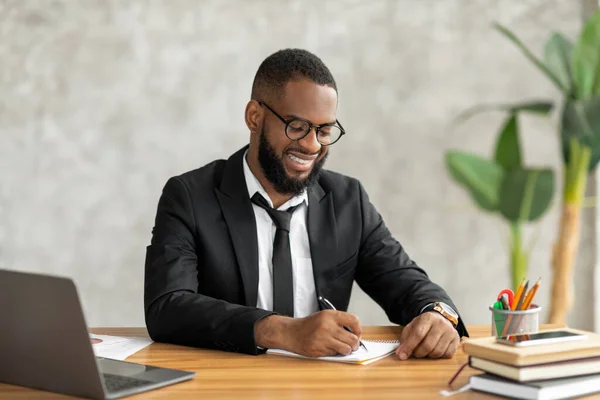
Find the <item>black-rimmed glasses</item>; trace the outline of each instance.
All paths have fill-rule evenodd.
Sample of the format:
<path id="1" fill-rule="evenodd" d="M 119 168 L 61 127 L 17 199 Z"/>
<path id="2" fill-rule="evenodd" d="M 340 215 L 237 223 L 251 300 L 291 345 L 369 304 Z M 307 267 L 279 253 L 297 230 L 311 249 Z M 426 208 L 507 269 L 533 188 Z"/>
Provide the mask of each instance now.
<path id="1" fill-rule="evenodd" d="M 317 140 L 322 146 L 329 146 L 338 141 L 345 132 L 345 131 L 341 124 L 337 119 L 335 123 L 329 123 L 320 125 L 314 124 L 307 120 L 299 118 L 285 119 L 264 102 L 258 101 L 260 105 L 265 107 L 269 110 L 285 124 L 285 135 L 291 140 L 296 141 L 300 140 L 309 134 L 313 127 L 315 128 Z"/>

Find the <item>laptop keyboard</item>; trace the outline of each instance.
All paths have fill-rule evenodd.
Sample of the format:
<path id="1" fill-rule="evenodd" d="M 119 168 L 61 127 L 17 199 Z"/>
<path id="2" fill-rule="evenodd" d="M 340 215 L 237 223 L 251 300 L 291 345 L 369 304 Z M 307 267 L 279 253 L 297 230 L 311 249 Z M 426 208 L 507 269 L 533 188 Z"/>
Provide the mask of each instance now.
<path id="1" fill-rule="evenodd" d="M 104 380 L 107 391 L 110 392 L 122 391 L 123 390 L 130 389 L 142 386 L 153 383 L 150 381 L 144 380 L 125 376 L 115 375 L 107 373 L 103 373 Z"/>

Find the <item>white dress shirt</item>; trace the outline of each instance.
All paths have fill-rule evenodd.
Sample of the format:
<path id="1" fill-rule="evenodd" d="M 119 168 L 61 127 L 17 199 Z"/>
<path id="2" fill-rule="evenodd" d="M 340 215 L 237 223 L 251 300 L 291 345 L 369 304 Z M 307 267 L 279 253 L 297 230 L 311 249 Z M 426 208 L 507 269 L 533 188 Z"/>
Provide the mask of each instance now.
<path id="1" fill-rule="evenodd" d="M 307 227 L 308 197 L 306 189 L 300 194 L 293 197 L 276 210 L 285 210 L 293 206 L 301 204 L 292 214 L 289 236 L 293 274 L 294 318 L 301 318 L 318 311 L 318 307 Z M 273 311 L 273 269 L 272 265 L 273 243 L 276 231 L 276 227 L 268 213 L 262 208 L 252 203 L 255 216 L 257 230 L 258 248 L 259 278 L 257 308 Z M 246 159 L 247 151 L 243 159 L 243 168 L 248 192 L 250 199 L 258 191 L 273 208 L 273 203 L 260 183 L 250 169 Z"/>

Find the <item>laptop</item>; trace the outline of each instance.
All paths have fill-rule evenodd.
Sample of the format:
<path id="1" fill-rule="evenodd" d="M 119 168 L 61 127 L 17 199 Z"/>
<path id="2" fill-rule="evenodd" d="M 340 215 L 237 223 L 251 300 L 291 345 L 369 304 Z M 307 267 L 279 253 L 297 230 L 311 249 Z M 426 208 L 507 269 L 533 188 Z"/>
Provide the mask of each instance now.
<path id="1" fill-rule="evenodd" d="M 95 356 L 75 285 L 71 279 L 37 274 L 0 270 L 0 382 L 53 392 L 101 400 L 118 398 L 192 379 L 197 373 L 156 367 L 99 357 Z"/>

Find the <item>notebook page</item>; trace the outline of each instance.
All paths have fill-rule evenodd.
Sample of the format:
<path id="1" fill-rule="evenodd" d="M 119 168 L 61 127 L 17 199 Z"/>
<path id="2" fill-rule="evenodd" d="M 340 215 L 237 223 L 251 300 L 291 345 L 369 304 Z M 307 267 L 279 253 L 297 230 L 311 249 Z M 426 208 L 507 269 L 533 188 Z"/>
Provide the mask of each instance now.
<path id="1" fill-rule="evenodd" d="M 362 340 L 368 350 L 367 352 L 362 346 L 356 351 L 346 356 L 341 355 L 313 358 L 304 356 L 284 350 L 278 349 L 269 349 L 266 354 L 271 354 L 315 360 L 351 363 L 361 364 L 365 365 L 375 361 L 393 353 L 399 345 L 399 341 L 384 341 Z"/>

